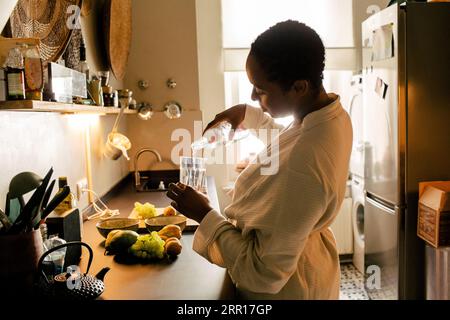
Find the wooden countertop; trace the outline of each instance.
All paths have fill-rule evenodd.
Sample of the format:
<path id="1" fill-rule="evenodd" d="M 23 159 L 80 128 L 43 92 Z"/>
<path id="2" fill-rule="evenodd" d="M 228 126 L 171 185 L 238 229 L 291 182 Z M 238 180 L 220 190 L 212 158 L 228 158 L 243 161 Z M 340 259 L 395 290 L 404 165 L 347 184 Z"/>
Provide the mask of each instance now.
<path id="1" fill-rule="evenodd" d="M 98 232 L 95 226 L 99 219 L 84 222 L 83 241 L 87 243 L 92 247 L 94 254 L 93 262 L 89 273 L 94 275 L 104 267 L 112 268 L 105 276 L 105 290 L 100 299 L 113 300 L 203 300 L 234 299 L 234 287 L 226 270 L 210 263 L 192 250 L 194 232 L 184 232 L 181 240 L 183 247 L 182 252 L 176 260 L 171 263 L 167 262 L 157 262 L 138 264 L 127 264 L 117 261 L 117 257 L 104 255 L 104 239 Z M 132 184 L 128 183 L 121 188 L 119 192 L 106 203 L 110 209 L 119 209 L 122 217 L 127 217 L 131 212 L 136 201 L 153 203 L 158 207 L 170 205 L 170 199 L 166 197 L 165 192 L 145 192 L 139 193 L 135 192 Z M 213 177 L 208 177 L 208 193 L 212 206 L 217 210 L 219 209 L 215 185 Z M 83 252 L 81 267 L 85 266 L 87 253 Z"/>

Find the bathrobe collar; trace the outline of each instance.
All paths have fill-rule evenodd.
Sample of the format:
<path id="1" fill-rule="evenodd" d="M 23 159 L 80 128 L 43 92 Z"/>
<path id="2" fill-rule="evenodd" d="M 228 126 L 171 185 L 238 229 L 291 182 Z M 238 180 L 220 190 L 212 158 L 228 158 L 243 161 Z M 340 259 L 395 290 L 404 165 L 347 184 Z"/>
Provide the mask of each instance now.
<path id="1" fill-rule="evenodd" d="M 330 94 L 330 97 L 335 98 L 333 102 L 327 106 L 317 111 L 311 113 L 306 116 L 301 123 L 294 120 L 293 127 L 301 126 L 302 131 L 306 131 L 322 123 L 330 120 L 338 116 L 341 111 L 342 111 L 342 107 L 340 103 L 340 96 L 334 94 Z"/>

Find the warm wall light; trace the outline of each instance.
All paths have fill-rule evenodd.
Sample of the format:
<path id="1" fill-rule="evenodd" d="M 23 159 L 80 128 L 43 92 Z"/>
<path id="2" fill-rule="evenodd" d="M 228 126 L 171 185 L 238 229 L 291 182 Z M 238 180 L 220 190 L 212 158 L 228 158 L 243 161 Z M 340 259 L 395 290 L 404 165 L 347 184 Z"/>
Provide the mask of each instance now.
<path id="1" fill-rule="evenodd" d="M 178 102 L 174 101 L 169 101 L 171 102 L 166 103 L 164 107 L 164 112 L 166 116 L 170 119 L 177 119 L 181 117 L 182 113 L 182 108 L 180 104 Z"/>
<path id="2" fill-rule="evenodd" d="M 152 118 L 153 114 L 153 108 L 151 104 L 147 103 L 143 103 L 139 105 L 138 112 L 138 117 L 142 120 L 148 120 Z"/>
<path id="3" fill-rule="evenodd" d="M 101 114 L 95 113 L 97 114 L 82 113 L 80 114 L 67 114 L 63 115 L 67 120 L 69 126 L 75 128 L 83 129 L 88 128 L 94 126 L 98 124 Z"/>

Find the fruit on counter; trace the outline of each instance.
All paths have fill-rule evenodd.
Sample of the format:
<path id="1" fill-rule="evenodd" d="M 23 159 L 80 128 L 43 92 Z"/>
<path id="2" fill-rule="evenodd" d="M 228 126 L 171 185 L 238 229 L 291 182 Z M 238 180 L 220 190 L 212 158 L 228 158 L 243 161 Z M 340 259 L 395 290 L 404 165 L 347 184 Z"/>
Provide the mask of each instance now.
<path id="1" fill-rule="evenodd" d="M 178 239 L 181 239 L 182 233 L 181 229 L 179 226 L 175 225 L 167 225 L 161 229 L 158 233 L 158 234 L 164 241 L 168 239 L 169 238 L 174 237 Z"/>
<path id="2" fill-rule="evenodd" d="M 172 238 L 168 238 L 165 242 L 164 250 L 166 254 L 170 257 L 174 257 L 178 256 L 181 252 L 182 251 L 182 247 L 181 243 L 178 238 L 174 237 L 170 237 Z"/>
<path id="3" fill-rule="evenodd" d="M 142 235 L 139 236 L 134 244 L 129 248 L 129 252 L 136 257 L 143 259 L 152 259 L 156 258 L 160 259 L 164 258 L 165 249 L 164 251 L 165 242 L 161 238 L 156 231 L 155 231 L 150 234 Z"/>
<path id="4" fill-rule="evenodd" d="M 109 233 L 105 242 L 105 246 L 106 252 L 113 254 L 122 253 L 126 253 L 131 246 L 138 240 L 139 234 L 133 231 L 129 230 L 114 230 Z"/>
<path id="5" fill-rule="evenodd" d="M 145 204 L 141 204 L 140 202 L 135 202 L 134 209 L 140 218 L 145 219 L 151 218 L 157 216 L 157 211 L 154 205 L 150 203 L 146 202 Z"/>
<path id="6" fill-rule="evenodd" d="M 177 215 L 177 213 L 175 209 L 171 206 L 169 206 L 165 208 L 163 212 L 163 216 L 173 216 Z"/>

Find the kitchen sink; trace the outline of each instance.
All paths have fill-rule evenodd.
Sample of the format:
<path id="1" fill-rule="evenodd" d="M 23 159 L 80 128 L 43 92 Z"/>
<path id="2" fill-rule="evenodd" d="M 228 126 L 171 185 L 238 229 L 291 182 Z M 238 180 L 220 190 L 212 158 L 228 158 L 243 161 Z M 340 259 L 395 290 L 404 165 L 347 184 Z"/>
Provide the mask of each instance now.
<path id="1" fill-rule="evenodd" d="M 140 184 L 136 186 L 136 174 L 134 181 L 135 188 L 137 192 L 167 192 L 170 183 L 175 183 L 179 182 L 180 170 L 163 170 L 159 171 L 139 171 Z M 161 181 L 163 184 L 163 188 L 160 188 Z"/>

